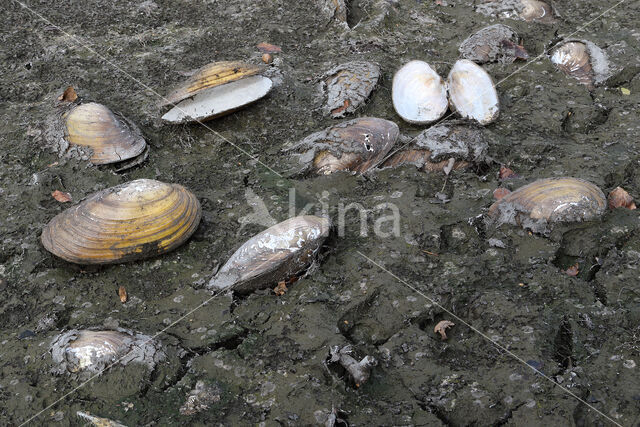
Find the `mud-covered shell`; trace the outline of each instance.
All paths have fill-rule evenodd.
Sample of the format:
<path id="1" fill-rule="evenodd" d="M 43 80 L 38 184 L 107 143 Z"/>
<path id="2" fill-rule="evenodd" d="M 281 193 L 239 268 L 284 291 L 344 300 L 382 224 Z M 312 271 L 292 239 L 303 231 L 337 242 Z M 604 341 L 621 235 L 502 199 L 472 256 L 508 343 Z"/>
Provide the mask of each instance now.
<path id="1" fill-rule="evenodd" d="M 576 79 L 590 89 L 606 80 L 611 74 L 606 53 L 593 43 L 585 40 L 569 40 L 555 47 L 551 52 L 550 60 L 559 69 L 566 74 Z"/>
<path id="2" fill-rule="evenodd" d="M 532 21 L 539 22 L 547 24 L 555 22 L 553 8 L 550 3 L 538 0 L 489 0 L 483 2 L 476 7 L 476 11 L 485 15 L 511 19 L 517 19 L 531 22 Z"/>
<path id="3" fill-rule="evenodd" d="M 364 61 L 355 61 L 342 64 L 335 67 L 328 71 L 321 83 L 321 87 L 326 97 L 326 102 L 324 106 L 325 114 L 331 115 L 334 118 L 344 117 L 346 113 L 352 113 L 367 100 L 377 83 L 380 75 L 380 69 L 378 65 Z"/>
<path id="4" fill-rule="evenodd" d="M 152 371 L 157 363 L 165 359 L 166 355 L 161 345 L 146 335 L 121 329 L 117 330 L 78 330 L 74 329 L 60 334 L 53 339 L 50 349 L 52 358 L 55 365 L 54 370 L 57 374 L 70 373 L 81 373 L 94 374 L 99 373 L 115 365 L 124 366 L 130 363 L 140 364 Z"/>
<path id="5" fill-rule="evenodd" d="M 328 174 L 341 170 L 362 173 L 377 165 L 392 148 L 399 135 L 398 125 L 390 121 L 378 118 L 365 117 L 346 121 L 310 135 L 292 146 L 285 148 L 293 163 L 294 174 L 305 174 L 310 172 L 321 175 Z"/>
<path id="6" fill-rule="evenodd" d="M 537 232 L 544 232 L 548 230 L 550 224 L 558 222 L 574 222 L 594 220 L 605 212 L 607 205 L 606 199 L 602 191 L 592 183 L 577 178 L 563 177 L 542 179 L 524 186 L 513 192 L 508 194 L 493 204 L 489 210 L 489 216 L 499 223 L 509 223 L 522 226 Z"/>
<path id="7" fill-rule="evenodd" d="M 52 219 L 43 229 L 41 240 L 45 248 L 58 257 L 77 264 L 106 264 L 123 262 L 151 257 L 171 250 L 183 244 L 197 228 L 201 215 L 201 207 L 196 197 L 182 186 L 145 179 L 140 179 L 94 193 L 79 204 L 62 212 Z"/>
<path id="8" fill-rule="evenodd" d="M 459 51 L 462 57 L 480 64 L 487 62 L 491 62 L 498 61 L 504 63 L 511 63 L 517 59 L 527 59 L 528 55 L 522 46 L 518 45 L 519 38 L 516 32 L 511 28 L 505 25 L 500 24 L 496 24 L 481 29 L 464 40 L 459 47 Z"/>
<path id="9" fill-rule="evenodd" d="M 392 98 L 394 109 L 403 120 L 415 124 L 429 124 L 439 119 L 444 115 L 448 108 L 446 85 L 438 73 L 426 62 L 414 60 L 401 67 L 394 76 L 392 86 Z"/>
<path id="10" fill-rule="evenodd" d="M 461 59 L 456 62 L 450 71 L 447 81 L 451 108 L 464 118 L 474 120 L 482 125 L 486 125 L 496 120 L 499 115 L 499 102 L 497 93 L 493 81 L 489 75 L 484 69 L 473 62 L 465 59 Z"/>
<path id="11" fill-rule="evenodd" d="M 458 121 L 446 121 L 421 132 L 406 148 L 396 153 L 383 163 L 381 167 L 394 167 L 406 164 L 411 164 L 426 171 L 442 171 L 449 166 L 451 159 L 453 159 L 452 170 L 462 169 L 471 165 L 487 161 L 488 145 L 483 135 L 482 128 L 471 124 Z"/>
<path id="12" fill-rule="evenodd" d="M 281 281 L 287 280 L 303 272 L 312 262 L 323 242 L 329 236 L 330 224 L 328 219 L 315 216 L 298 216 L 286 220 L 267 229 L 248 240 L 235 252 L 208 284 L 209 289 L 224 289 L 232 287 L 235 292 L 242 293 L 248 293 L 258 289 L 270 287 Z"/>

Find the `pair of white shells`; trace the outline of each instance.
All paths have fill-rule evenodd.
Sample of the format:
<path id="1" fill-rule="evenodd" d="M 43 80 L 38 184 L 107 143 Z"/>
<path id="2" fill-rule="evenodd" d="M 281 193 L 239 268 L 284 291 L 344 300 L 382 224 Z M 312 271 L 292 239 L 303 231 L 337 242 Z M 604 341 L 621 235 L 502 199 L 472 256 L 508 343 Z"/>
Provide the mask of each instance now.
<path id="1" fill-rule="evenodd" d="M 492 79 L 481 67 L 469 60 L 461 59 L 456 62 L 448 75 L 447 82 L 443 81 L 439 74 L 425 62 L 417 60 L 411 61 L 399 69 L 394 76 L 392 88 L 392 97 L 394 109 L 407 122 L 417 124 L 429 124 L 443 117 L 449 106 L 461 116 L 465 118 L 477 121 L 480 125 L 486 125 L 496 120 L 499 114 L 499 102 L 497 93 Z"/>

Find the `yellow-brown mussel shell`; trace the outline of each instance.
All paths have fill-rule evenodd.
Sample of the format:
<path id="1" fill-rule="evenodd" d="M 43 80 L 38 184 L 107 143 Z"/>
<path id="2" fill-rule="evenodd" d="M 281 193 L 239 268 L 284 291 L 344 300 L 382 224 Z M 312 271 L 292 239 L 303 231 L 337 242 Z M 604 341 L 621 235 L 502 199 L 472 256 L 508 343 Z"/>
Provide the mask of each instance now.
<path id="1" fill-rule="evenodd" d="M 90 148 L 92 152 L 90 159 L 91 163 L 98 165 L 121 162 L 141 155 L 147 146 L 138 127 L 122 116 L 116 115 L 104 105 L 91 102 L 77 105 L 63 114 L 64 130 L 64 137 L 69 144 Z"/>
<path id="2" fill-rule="evenodd" d="M 575 222 L 592 220 L 600 216 L 605 212 L 607 205 L 606 199 L 602 191 L 592 183 L 576 178 L 563 177 L 542 179 L 527 185 L 505 196 L 493 204 L 489 210 L 489 215 L 500 223 L 509 223 L 522 226 L 536 232 L 545 232 L 549 230 L 549 224 L 557 222 Z"/>
<path id="3" fill-rule="evenodd" d="M 118 263 L 151 257 L 172 250 L 184 243 L 196 229 L 201 217 L 201 207 L 195 196 L 182 186 L 148 179 L 139 179 L 95 193 L 79 204 L 57 215 L 43 229 L 41 240 L 45 248 L 55 255 L 67 261 L 79 264 L 107 264 Z"/>

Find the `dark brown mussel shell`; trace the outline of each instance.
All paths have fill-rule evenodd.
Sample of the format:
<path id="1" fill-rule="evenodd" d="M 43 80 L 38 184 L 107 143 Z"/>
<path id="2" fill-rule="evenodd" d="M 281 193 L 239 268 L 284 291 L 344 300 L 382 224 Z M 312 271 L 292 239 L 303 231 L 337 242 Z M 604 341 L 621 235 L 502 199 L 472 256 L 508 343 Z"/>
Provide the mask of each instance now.
<path id="1" fill-rule="evenodd" d="M 524 48 L 518 44 L 519 40 L 517 33 L 511 28 L 502 24 L 496 24 L 484 28 L 473 34 L 461 43 L 459 50 L 462 58 L 470 60 L 480 64 L 488 62 L 494 62 L 511 63 L 518 59 L 528 59 L 529 56 Z"/>
<path id="2" fill-rule="evenodd" d="M 354 61 L 339 65 L 330 70 L 325 74 L 325 78 L 321 82 L 321 86 L 326 98 L 324 109 L 325 113 L 334 118 L 340 118 L 349 113 L 353 113 L 357 108 L 364 104 L 370 95 L 377 83 L 380 75 L 380 69 L 378 65 L 364 61 Z"/>
<path id="3" fill-rule="evenodd" d="M 251 238 L 238 249 L 210 281 L 208 288 L 217 290 L 230 289 L 238 293 L 248 293 L 258 289 L 271 287 L 282 281 L 286 281 L 295 277 L 306 270 L 313 261 L 322 244 L 329 234 L 330 228 L 330 223 L 328 219 L 315 216 L 299 216 L 288 219 L 269 228 Z"/>
<path id="4" fill-rule="evenodd" d="M 284 149 L 289 156 L 292 164 L 292 174 L 297 175 L 313 174 L 320 175 L 326 175 L 338 171 L 346 171 L 362 173 L 377 165 L 391 149 L 399 136 L 399 130 L 397 125 L 390 121 L 378 118 L 363 117 L 344 122 L 330 127 L 322 131 L 311 134 L 298 143 Z"/>

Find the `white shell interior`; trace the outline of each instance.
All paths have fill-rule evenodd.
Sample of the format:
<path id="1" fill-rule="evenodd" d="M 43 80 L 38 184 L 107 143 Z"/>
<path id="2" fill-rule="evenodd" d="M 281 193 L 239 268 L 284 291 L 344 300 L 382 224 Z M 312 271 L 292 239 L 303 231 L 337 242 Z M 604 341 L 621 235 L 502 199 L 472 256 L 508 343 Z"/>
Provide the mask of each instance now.
<path id="1" fill-rule="evenodd" d="M 171 123 L 182 123 L 190 121 L 199 121 L 224 114 L 240 108 L 257 100 L 263 97 L 268 93 L 272 86 L 272 81 L 267 77 L 256 75 L 236 81 L 204 90 L 198 93 L 194 96 L 181 102 L 172 109 L 162 116 L 162 119 Z"/>
<path id="2" fill-rule="evenodd" d="M 448 85 L 450 101 L 452 106 L 462 117 L 475 120 L 479 123 L 485 125 L 497 119 L 499 112 L 499 102 L 497 92 L 490 76 L 479 66 L 471 61 L 462 59 L 456 62 L 450 72 L 448 78 Z"/>
<path id="3" fill-rule="evenodd" d="M 444 115 L 448 107 L 446 87 L 441 77 L 426 62 L 415 60 L 406 64 L 397 71 L 393 79 L 392 92 L 392 97 L 394 109 L 407 122 L 418 124 L 426 124 L 436 121 Z"/>

